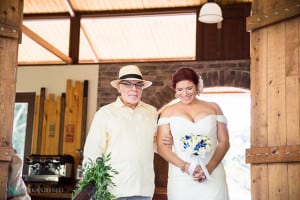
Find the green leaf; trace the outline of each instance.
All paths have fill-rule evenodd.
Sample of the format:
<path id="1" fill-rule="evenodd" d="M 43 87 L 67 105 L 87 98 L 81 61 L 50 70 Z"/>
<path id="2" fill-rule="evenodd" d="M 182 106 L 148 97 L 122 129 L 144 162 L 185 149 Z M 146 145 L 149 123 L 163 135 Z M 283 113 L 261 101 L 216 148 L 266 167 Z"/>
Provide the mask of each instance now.
<path id="1" fill-rule="evenodd" d="M 90 161 L 84 164 L 83 171 L 84 177 L 82 181 L 80 182 L 78 187 L 77 189 L 73 191 L 73 199 L 86 187 L 91 184 L 95 185 L 96 187 L 95 197 L 96 199 L 107 200 L 111 200 L 116 197 L 115 196 L 109 192 L 108 188 L 111 187 L 115 186 L 115 183 L 113 183 L 112 179 L 114 175 L 118 174 L 118 172 L 114 169 L 111 166 L 108 162 L 109 162 L 111 154 L 109 153 L 108 155 L 102 154 L 102 158 L 96 160 L 96 162 L 92 162 L 92 160 L 88 160 Z"/>

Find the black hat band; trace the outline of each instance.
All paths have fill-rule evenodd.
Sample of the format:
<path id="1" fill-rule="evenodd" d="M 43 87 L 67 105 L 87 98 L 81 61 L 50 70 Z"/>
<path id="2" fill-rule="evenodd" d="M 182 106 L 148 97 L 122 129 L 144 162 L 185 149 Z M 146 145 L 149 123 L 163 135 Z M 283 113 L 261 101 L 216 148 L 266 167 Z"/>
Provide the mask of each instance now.
<path id="1" fill-rule="evenodd" d="M 141 78 L 143 77 L 137 74 L 127 74 L 120 77 L 120 79 L 134 78 L 144 80 Z"/>

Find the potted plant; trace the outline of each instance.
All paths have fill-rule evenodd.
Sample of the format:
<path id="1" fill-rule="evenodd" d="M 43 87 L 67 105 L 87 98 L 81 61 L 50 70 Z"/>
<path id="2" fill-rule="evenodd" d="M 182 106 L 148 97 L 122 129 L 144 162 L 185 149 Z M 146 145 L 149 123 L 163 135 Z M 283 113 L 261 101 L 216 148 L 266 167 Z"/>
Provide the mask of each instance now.
<path id="1" fill-rule="evenodd" d="M 110 157 L 110 152 L 108 155 L 102 154 L 102 157 L 97 158 L 95 163 L 90 160 L 84 165 L 83 170 L 84 175 L 83 180 L 79 183 L 78 188 L 74 190 L 73 196 L 72 200 L 86 200 L 90 198 L 100 200 L 112 200 L 114 197 L 107 188 L 115 186 L 111 178 L 118 173 L 115 169 L 113 169 L 109 163 Z"/>

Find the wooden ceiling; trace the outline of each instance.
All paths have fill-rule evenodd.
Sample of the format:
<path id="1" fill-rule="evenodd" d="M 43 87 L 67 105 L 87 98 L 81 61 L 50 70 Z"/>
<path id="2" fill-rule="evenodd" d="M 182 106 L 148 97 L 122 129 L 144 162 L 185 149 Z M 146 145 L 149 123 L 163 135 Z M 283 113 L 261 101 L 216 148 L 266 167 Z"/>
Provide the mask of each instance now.
<path id="1" fill-rule="evenodd" d="M 19 47 L 18 60 L 18 65 L 69 64 L 96 63 L 118 62 L 151 61 L 195 60 L 195 49 L 197 16 L 201 6 L 208 1 L 204 0 L 143 0 L 139 1 L 133 0 L 24 0 L 24 14 L 22 30 L 22 42 Z M 252 2 L 252 0 L 217 0 L 215 2 L 222 6 Z"/>

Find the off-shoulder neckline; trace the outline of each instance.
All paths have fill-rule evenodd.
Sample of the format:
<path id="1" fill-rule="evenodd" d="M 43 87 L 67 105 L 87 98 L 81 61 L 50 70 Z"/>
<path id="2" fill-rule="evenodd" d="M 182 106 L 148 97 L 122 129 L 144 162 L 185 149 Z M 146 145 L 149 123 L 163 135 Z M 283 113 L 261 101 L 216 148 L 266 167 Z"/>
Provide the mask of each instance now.
<path id="1" fill-rule="evenodd" d="M 201 121 L 210 117 L 225 116 L 223 115 L 209 114 L 210 115 L 206 115 L 202 117 L 196 121 L 193 121 L 186 117 L 182 115 L 179 115 L 167 117 L 161 117 L 160 120 L 166 119 L 166 120 L 170 119 L 169 120 L 173 118 L 178 118 L 183 119 L 195 124 L 196 123 L 200 122 Z"/>

